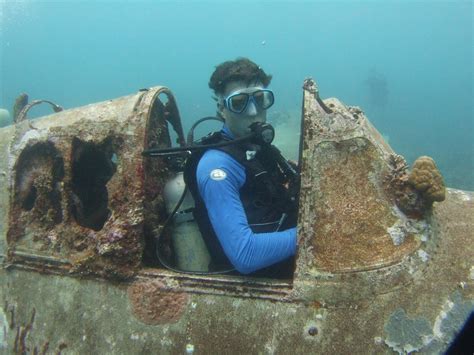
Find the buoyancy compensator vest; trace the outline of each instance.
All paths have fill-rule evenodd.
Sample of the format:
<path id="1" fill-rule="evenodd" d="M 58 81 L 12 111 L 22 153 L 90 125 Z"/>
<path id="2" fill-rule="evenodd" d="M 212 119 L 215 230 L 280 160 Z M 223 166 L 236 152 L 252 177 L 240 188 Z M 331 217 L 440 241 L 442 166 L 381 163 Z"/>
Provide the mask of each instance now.
<path id="1" fill-rule="evenodd" d="M 218 146 L 214 148 L 227 153 L 245 168 L 246 180 L 240 191 L 240 197 L 251 229 L 254 233 L 273 232 L 296 226 L 297 211 L 296 198 L 287 188 L 288 183 L 296 183 L 284 171 L 292 168 L 281 155 L 277 148 L 270 144 L 257 144 L 251 141 L 245 141 L 235 144 L 220 146 L 219 144 L 230 140 L 220 132 L 214 132 L 201 140 L 200 144 L 207 146 Z M 199 162 L 207 149 L 203 149 L 193 153 L 186 163 L 184 173 L 184 180 L 195 201 L 194 216 L 211 256 L 210 270 L 227 268 L 231 265 L 220 244 L 209 219 L 206 207 L 198 190 L 196 172 Z"/>

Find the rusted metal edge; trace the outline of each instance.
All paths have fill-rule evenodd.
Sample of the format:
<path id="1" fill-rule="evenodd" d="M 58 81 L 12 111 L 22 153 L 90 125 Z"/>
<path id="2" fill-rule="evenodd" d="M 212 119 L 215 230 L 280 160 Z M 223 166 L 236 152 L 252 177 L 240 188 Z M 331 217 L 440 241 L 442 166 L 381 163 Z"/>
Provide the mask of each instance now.
<path id="1" fill-rule="evenodd" d="M 327 114 L 330 114 L 334 112 L 328 107 L 326 105 L 320 97 L 319 92 L 319 88 L 316 82 L 313 78 L 305 78 L 303 86 L 304 92 L 308 92 L 309 94 L 314 96 L 315 99 L 320 106 L 323 111 Z M 304 104 L 303 106 L 303 112 L 304 110 Z"/>
<path id="2" fill-rule="evenodd" d="M 23 262 L 32 264 L 37 263 L 41 265 L 56 265 L 60 266 L 63 265 L 67 265 L 71 266 L 70 260 L 55 257 L 50 255 L 46 255 L 36 254 L 26 252 L 18 250 L 14 250 L 9 252 L 9 258 L 14 259 L 13 263 L 21 263 Z"/>
<path id="3" fill-rule="evenodd" d="M 49 255 L 36 254 L 19 250 L 9 250 L 7 255 L 0 255 L 0 269 L 8 270 L 15 269 L 45 273 L 63 275 L 68 274 L 72 265 L 68 260 L 59 258 Z"/>
<path id="4" fill-rule="evenodd" d="M 191 286 L 179 284 L 177 285 L 160 287 L 160 291 L 174 293 L 184 293 L 200 295 L 220 296 L 240 298 L 262 300 L 267 300 L 275 302 L 294 303 L 302 302 L 302 300 L 296 299 L 292 294 L 285 292 L 271 292 L 267 289 L 253 289 L 229 287 L 226 286 L 209 288 L 203 288 L 202 285 L 196 284 Z M 153 280 L 158 280 L 163 282 L 163 279 L 159 278 L 152 279 Z"/>
<path id="5" fill-rule="evenodd" d="M 51 105 L 53 109 L 54 113 L 56 113 L 60 112 L 64 110 L 61 106 L 49 100 L 42 99 L 40 100 L 35 100 L 28 104 L 24 106 L 20 112 L 19 112 L 18 116 L 14 118 L 14 123 L 19 123 L 25 120 L 27 116 L 28 111 L 33 107 L 42 103 L 47 103 Z"/>
<path id="6" fill-rule="evenodd" d="M 162 292 L 178 293 L 183 292 L 191 294 L 221 296 L 261 300 L 266 300 L 274 302 L 305 304 L 309 302 L 297 292 L 294 291 L 292 282 L 276 281 L 270 281 L 246 278 L 242 276 L 228 276 L 232 278 L 192 275 L 185 275 L 173 274 L 164 270 L 142 270 L 130 280 L 107 280 L 97 275 L 85 275 L 80 272 L 71 272 L 71 264 L 67 262 L 59 263 L 51 258 L 43 257 L 43 263 L 38 262 L 41 257 L 36 255 L 32 256 L 25 253 L 21 256 L 17 256 L 12 263 L 3 263 L 2 267 L 8 270 L 13 268 L 21 270 L 54 275 L 94 280 L 100 282 L 106 282 L 119 285 L 129 285 L 133 282 L 140 281 L 144 282 L 159 281 L 165 286 L 159 288 Z M 414 281 L 410 279 L 394 287 L 381 292 L 377 292 L 377 295 L 391 293 L 406 287 Z M 312 280 L 321 287 L 334 287 L 340 284 L 341 280 Z M 331 308 L 330 304 L 323 303 L 325 308 Z M 304 283 L 308 283 L 308 280 L 300 280 Z M 44 262 L 50 258 L 50 263 Z M 336 309 L 342 306 L 337 304 Z"/>
<path id="7" fill-rule="evenodd" d="M 272 301 L 272 302 L 297 303 L 303 301 L 293 297 L 289 290 L 277 290 L 266 288 L 251 288 L 243 286 L 234 286 L 222 284 L 220 285 L 203 285 L 197 280 L 193 283 L 186 283 L 176 282 L 176 284 L 168 277 L 163 277 L 158 276 L 142 278 L 143 281 L 147 280 L 150 281 L 156 280 L 173 284 L 159 289 L 162 291 L 173 293 L 186 293 L 200 295 L 204 295 L 221 296 Z M 94 280 L 100 282 L 109 282 L 100 277 L 93 275 L 84 275 L 80 273 L 71 273 L 69 268 L 47 265 L 41 265 L 30 263 L 14 263 L 5 265 L 2 267 L 8 270 L 13 268 L 24 271 L 39 272 L 46 274 Z M 131 284 L 131 281 L 122 282 L 113 280 L 111 283 L 119 285 L 126 285 Z"/>
<path id="8" fill-rule="evenodd" d="M 255 294 L 250 291 L 248 292 L 232 292 L 227 289 L 224 291 L 219 292 L 215 291 L 210 293 L 209 290 L 202 290 L 194 288 L 182 288 L 177 291 L 193 294 L 203 295 L 222 296 L 240 298 L 260 300 L 285 303 L 303 303 L 303 301 L 295 298 L 291 295 L 281 295 L 259 294 Z"/>
<path id="9" fill-rule="evenodd" d="M 170 288 L 179 292 L 184 292 L 200 294 L 218 295 L 222 295 L 245 298 L 262 299 L 283 302 L 297 302 L 292 295 L 292 283 L 279 281 L 276 282 L 253 279 L 237 276 L 229 276 L 229 278 L 225 278 L 221 276 L 183 275 L 172 273 L 155 269 L 155 270 L 140 271 L 139 275 L 134 279 L 139 280 L 158 280 L 162 281 L 164 285 L 172 285 L 166 286 L 162 290 L 170 289 Z"/>
<path id="10" fill-rule="evenodd" d="M 60 276 L 73 276 L 69 272 L 70 268 L 66 267 L 57 267 L 59 266 L 54 267 L 48 266 L 43 264 L 41 265 L 30 263 L 24 263 L 20 264 L 18 263 L 14 263 L 6 262 L 8 263 L 3 263 L 0 267 L 5 270 L 10 270 L 14 269 L 22 271 L 37 272 L 44 274 Z"/>
<path id="11" fill-rule="evenodd" d="M 163 269 L 155 269 L 144 269 L 138 274 L 142 277 L 162 277 L 173 278 L 179 280 L 195 280 L 201 282 L 211 281 L 212 282 L 224 282 L 229 284 L 266 286 L 270 285 L 273 287 L 292 288 L 292 281 L 272 280 L 233 275 L 226 275 L 222 274 L 213 276 L 207 275 L 180 274 Z"/>
<path id="12" fill-rule="evenodd" d="M 158 97 L 162 94 L 166 95 L 168 100 L 169 101 L 176 116 L 172 119 L 169 117 L 165 117 L 165 120 L 171 125 L 178 137 L 178 140 L 181 146 L 185 144 L 185 138 L 178 107 L 177 106 L 176 100 L 172 92 L 168 87 L 164 86 L 155 86 L 157 87 L 152 87 L 143 92 L 143 93 L 137 101 L 133 110 L 136 111 L 140 108 L 151 108 L 155 100 L 162 100 Z M 146 118 L 146 122 L 149 122 L 151 113 L 151 110 L 149 110 Z"/>
<path id="13" fill-rule="evenodd" d="M 351 274 L 364 272 L 368 272 L 382 270 L 390 268 L 394 266 L 398 266 L 403 264 L 407 261 L 398 259 L 390 262 L 377 264 L 364 267 L 352 268 L 348 268 L 340 270 L 335 270 L 337 271 L 322 268 L 317 270 L 324 273 L 338 274 Z M 404 257 L 404 258 L 413 256 L 418 249 L 418 247 L 416 250 Z"/>
<path id="14" fill-rule="evenodd" d="M 16 256 L 18 257 L 9 257 L 7 262 L 7 258 L 3 258 L 0 267 L 1 269 L 8 270 L 14 269 L 39 272 L 45 274 L 52 274 L 57 275 L 70 276 L 71 264 L 50 262 L 44 261 L 40 263 L 37 259 L 32 259 Z"/>
<path id="15" fill-rule="evenodd" d="M 146 92 L 139 92 L 139 95 L 132 109 L 132 112 L 135 113 L 138 109 L 143 99 L 146 94 Z"/>
<path id="16" fill-rule="evenodd" d="M 161 290 L 169 292 L 184 292 L 194 294 L 223 296 L 227 296 L 275 301 L 280 302 L 298 302 L 292 296 L 292 284 L 289 282 L 278 282 L 264 281 L 253 279 L 237 279 L 238 276 L 228 279 L 221 276 L 214 278 L 209 276 L 191 275 L 178 275 L 159 270 L 147 271 L 142 271 L 130 281 L 118 281 L 118 284 L 126 284 L 137 280 L 144 281 L 160 280 L 165 285 Z M 2 262 L 2 268 L 8 270 L 12 268 L 27 271 L 38 272 L 60 276 L 93 279 L 99 281 L 104 281 L 104 279 L 96 275 L 85 275 L 79 272 L 71 272 L 71 263 L 67 260 L 56 258 L 49 256 L 39 255 L 16 251 L 12 251 L 8 263 Z M 2 256 L 5 261 L 6 256 Z"/>

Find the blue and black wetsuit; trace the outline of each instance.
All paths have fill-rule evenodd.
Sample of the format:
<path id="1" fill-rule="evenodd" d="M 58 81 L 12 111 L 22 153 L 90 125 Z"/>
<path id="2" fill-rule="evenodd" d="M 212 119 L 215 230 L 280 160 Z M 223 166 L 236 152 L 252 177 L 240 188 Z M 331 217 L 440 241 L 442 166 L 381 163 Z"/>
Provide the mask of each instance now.
<path id="1" fill-rule="evenodd" d="M 269 155 L 265 155 L 264 149 L 258 150 L 254 158 L 248 156 L 248 147 L 240 144 L 234 144 L 222 148 L 206 150 L 195 162 L 191 171 L 195 171 L 194 175 L 188 171 L 185 177 L 196 202 L 195 217 L 211 254 L 214 264 L 218 268 L 231 264 L 241 273 L 248 274 L 287 259 L 294 255 L 296 250 L 296 210 L 289 201 L 287 192 L 284 186 L 284 179 L 275 162 Z M 225 125 L 223 129 L 218 135 L 220 140 L 229 140 L 233 138 Z"/>

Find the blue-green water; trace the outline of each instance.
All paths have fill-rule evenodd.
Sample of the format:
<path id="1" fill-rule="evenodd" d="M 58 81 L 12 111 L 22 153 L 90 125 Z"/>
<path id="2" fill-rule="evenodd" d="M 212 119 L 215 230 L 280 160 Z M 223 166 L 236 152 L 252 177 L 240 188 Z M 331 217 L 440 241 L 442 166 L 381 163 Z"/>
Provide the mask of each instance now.
<path id="1" fill-rule="evenodd" d="M 471 1 L 303 1 L 187 1 L 175 2 L 153 1 L 0 1 L 0 42 L 1 48 L 0 107 L 11 109 L 17 94 L 27 92 L 31 99 L 45 98 L 69 108 L 130 94 L 143 87 L 166 85 L 175 93 L 186 128 L 196 119 L 215 113 L 215 107 L 207 83 L 215 65 L 223 61 L 241 56 L 249 57 L 274 76 L 271 87 L 275 92 L 277 101 L 268 116 L 281 122 L 282 118 L 296 122 L 299 118 L 302 96 L 301 86 L 305 77 L 311 76 L 317 80 L 323 98 L 335 96 L 347 104 L 360 106 L 374 124 L 389 140 L 390 145 L 410 162 L 420 155 L 430 155 L 435 159 L 450 187 L 474 190 L 473 87 L 473 6 Z M 280 129 L 280 139 L 289 142 L 297 134 L 294 130 Z M 34 111 L 35 116 L 49 113 L 47 109 L 39 108 Z"/>

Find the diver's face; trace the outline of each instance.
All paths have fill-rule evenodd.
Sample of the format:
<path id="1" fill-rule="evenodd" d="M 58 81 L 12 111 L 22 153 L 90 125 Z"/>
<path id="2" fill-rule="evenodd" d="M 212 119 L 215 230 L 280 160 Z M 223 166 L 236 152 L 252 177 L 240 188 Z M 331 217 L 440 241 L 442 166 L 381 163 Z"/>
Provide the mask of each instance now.
<path id="1" fill-rule="evenodd" d="M 241 93 L 251 94 L 259 90 L 265 89 L 261 83 L 253 83 L 249 85 L 242 81 L 234 81 L 236 82 L 231 82 L 226 85 L 224 93 L 219 99 L 218 108 L 228 127 L 232 133 L 236 138 L 244 136 L 252 132 L 249 127 L 253 122 L 266 122 L 266 109 L 263 109 L 256 104 L 253 99 L 248 100 L 247 104 L 242 112 L 236 114 L 235 110 L 241 103 L 239 99 L 235 101 L 235 106 L 233 112 L 224 102 L 225 99 L 238 94 Z"/>

